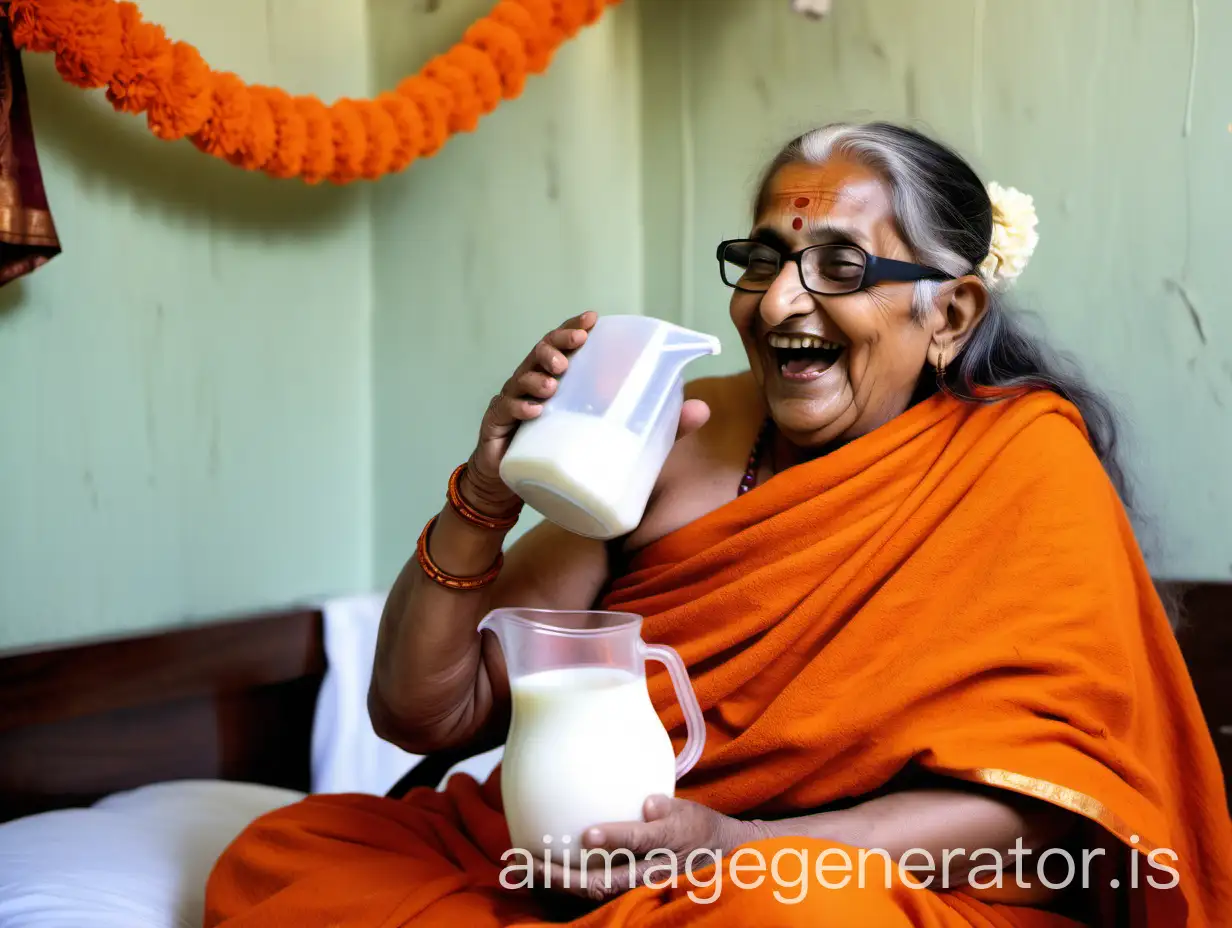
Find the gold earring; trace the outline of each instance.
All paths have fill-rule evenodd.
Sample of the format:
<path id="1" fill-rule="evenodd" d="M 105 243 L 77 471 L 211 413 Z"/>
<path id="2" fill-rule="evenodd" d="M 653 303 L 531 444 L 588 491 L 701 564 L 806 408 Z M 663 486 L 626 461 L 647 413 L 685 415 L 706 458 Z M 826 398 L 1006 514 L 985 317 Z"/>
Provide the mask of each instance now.
<path id="1" fill-rule="evenodd" d="M 940 345 L 938 351 L 938 359 L 936 367 L 938 380 L 940 381 L 944 381 L 946 369 L 945 354 L 945 345 Z"/>

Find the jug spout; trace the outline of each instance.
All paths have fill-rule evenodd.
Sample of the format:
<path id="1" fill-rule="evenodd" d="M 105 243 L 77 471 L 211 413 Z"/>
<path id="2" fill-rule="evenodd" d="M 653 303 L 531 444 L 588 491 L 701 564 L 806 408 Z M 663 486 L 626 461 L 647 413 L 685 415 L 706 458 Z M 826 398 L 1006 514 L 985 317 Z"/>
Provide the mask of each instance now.
<path id="1" fill-rule="evenodd" d="M 519 633 L 518 611 L 511 609 L 497 609 L 488 613 L 477 626 L 477 632 L 489 631 L 495 636 L 505 661 L 508 673 L 511 679 L 528 671 L 520 665 L 526 662 L 521 658 L 530 642 L 523 640 L 532 633 L 532 629 L 524 629 Z"/>
<path id="2" fill-rule="evenodd" d="M 653 320 L 658 328 L 657 337 L 643 356 L 641 363 L 627 382 L 609 414 L 621 421 L 628 421 L 637 429 L 644 423 L 652 423 L 657 420 L 661 411 L 679 391 L 686 365 L 696 359 L 706 355 L 720 355 L 721 343 L 717 337 L 658 320 Z"/>
<path id="3" fill-rule="evenodd" d="M 666 342 L 666 348 L 687 353 L 690 358 L 698 357 L 709 354 L 717 355 L 721 354 L 721 342 L 719 338 L 713 335 L 696 331 L 674 324 L 669 324 L 669 332 Z"/>
<path id="4" fill-rule="evenodd" d="M 497 637 L 499 642 L 501 638 L 501 632 L 505 623 L 505 619 L 501 610 L 497 610 L 489 613 L 481 620 L 477 627 L 478 632 L 486 630 L 493 632 Z"/>
<path id="5" fill-rule="evenodd" d="M 480 622 L 477 628 L 478 632 L 489 631 L 496 637 L 511 677 L 530 671 L 530 666 L 534 661 L 528 658 L 534 651 L 540 634 L 532 610 L 503 608 L 490 611 Z"/>
<path id="6" fill-rule="evenodd" d="M 663 346 L 663 363 L 668 369 L 672 377 L 679 376 L 690 361 L 708 355 L 721 355 L 721 340 L 715 336 L 670 324 L 667 331 Z"/>

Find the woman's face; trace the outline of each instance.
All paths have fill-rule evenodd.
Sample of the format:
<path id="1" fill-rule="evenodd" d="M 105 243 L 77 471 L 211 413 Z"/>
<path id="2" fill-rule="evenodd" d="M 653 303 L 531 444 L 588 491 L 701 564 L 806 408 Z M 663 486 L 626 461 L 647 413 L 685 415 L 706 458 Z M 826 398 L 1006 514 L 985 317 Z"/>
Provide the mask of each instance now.
<path id="1" fill-rule="evenodd" d="M 766 292 L 754 293 L 733 290 L 730 312 L 777 427 L 795 444 L 808 447 L 859 437 L 906 410 L 944 318 L 940 312 L 922 324 L 913 317 L 911 282 L 880 283 L 867 290 L 838 296 L 818 295 L 803 288 L 797 262 L 786 262 Z M 823 164 L 788 164 L 773 178 L 766 204 L 749 236 L 787 253 L 820 243 L 853 243 L 874 256 L 910 261 L 914 258 L 896 230 L 889 186 L 872 170 L 846 159 L 833 159 Z M 803 348 L 791 348 L 784 339 L 810 337 Z"/>

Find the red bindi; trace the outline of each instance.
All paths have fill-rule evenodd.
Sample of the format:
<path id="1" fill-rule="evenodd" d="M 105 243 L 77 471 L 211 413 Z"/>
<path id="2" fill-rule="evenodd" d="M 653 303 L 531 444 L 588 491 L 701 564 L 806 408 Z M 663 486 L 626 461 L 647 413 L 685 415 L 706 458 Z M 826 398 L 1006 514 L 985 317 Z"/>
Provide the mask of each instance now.
<path id="1" fill-rule="evenodd" d="M 794 206 L 797 208 L 804 208 L 808 206 L 810 201 L 809 198 L 801 196 L 802 197 L 797 197 L 794 201 Z"/>
<path id="2" fill-rule="evenodd" d="M 797 230 L 801 230 L 803 226 L 803 220 L 799 217 L 793 219 L 792 225 L 793 229 Z"/>

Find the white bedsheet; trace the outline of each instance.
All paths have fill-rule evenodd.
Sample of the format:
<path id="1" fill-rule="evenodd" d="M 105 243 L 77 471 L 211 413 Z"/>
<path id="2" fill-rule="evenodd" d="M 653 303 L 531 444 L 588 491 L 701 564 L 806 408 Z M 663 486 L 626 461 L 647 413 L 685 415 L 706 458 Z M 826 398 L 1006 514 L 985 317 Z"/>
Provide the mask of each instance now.
<path id="1" fill-rule="evenodd" d="M 317 700 L 312 735 L 312 791 L 319 793 L 359 792 L 382 795 L 421 759 L 379 738 L 370 724 L 366 703 L 381 614 L 386 598 L 384 592 L 331 599 L 321 604 L 324 621 L 324 644 L 327 666 Z"/>
<path id="2" fill-rule="evenodd" d="M 200 928 L 203 912 L 204 886 L 215 859 L 247 824 L 264 813 L 302 798 L 301 793 L 264 786 L 214 781 L 179 781 L 149 786 L 105 798 L 91 808 L 62 810 L 28 817 L 0 825 L 0 928 Z"/>

